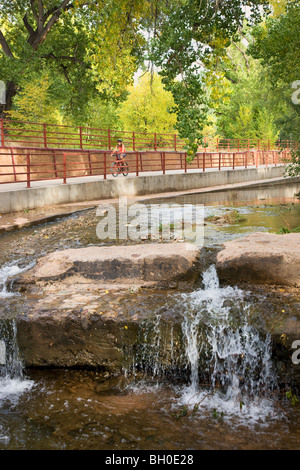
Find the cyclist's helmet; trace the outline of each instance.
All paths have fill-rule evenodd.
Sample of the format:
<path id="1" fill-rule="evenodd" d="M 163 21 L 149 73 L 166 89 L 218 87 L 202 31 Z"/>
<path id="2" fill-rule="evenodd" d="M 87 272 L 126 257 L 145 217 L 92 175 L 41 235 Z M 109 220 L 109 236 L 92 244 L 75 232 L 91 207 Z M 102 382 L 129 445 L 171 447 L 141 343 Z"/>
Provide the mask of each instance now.
<path id="1" fill-rule="evenodd" d="M 118 139 L 117 142 L 121 142 L 122 143 L 123 142 L 122 139 Z"/>

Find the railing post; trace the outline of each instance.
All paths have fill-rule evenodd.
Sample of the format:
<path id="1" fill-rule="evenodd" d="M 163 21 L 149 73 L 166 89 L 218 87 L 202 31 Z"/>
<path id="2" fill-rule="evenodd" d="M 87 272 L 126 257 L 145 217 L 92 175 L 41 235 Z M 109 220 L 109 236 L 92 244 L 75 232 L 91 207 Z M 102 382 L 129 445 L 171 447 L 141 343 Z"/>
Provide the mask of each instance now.
<path id="1" fill-rule="evenodd" d="M 82 128 L 80 125 L 79 129 L 80 135 L 80 148 L 83 149 L 83 143 L 82 132 Z"/>
<path id="2" fill-rule="evenodd" d="M 14 175 L 14 179 L 15 183 L 17 181 L 16 172 L 14 157 L 13 148 L 11 148 L 11 156 L 13 169 Z"/>
<path id="3" fill-rule="evenodd" d="M 206 154 L 204 151 L 203 156 L 203 172 L 205 172 L 205 160 Z"/>
<path id="4" fill-rule="evenodd" d="M 44 122 L 43 126 L 43 130 L 44 142 L 44 148 L 47 148 L 47 134 L 46 125 Z"/>
<path id="5" fill-rule="evenodd" d="M 103 162 L 104 166 L 103 170 L 104 170 L 103 174 L 105 181 L 106 179 L 106 175 L 107 177 L 106 172 L 106 152 L 104 152 L 104 160 Z"/>
<path id="6" fill-rule="evenodd" d="M 245 169 L 247 169 L 247 160 L 248 152 L 246 152 L 245 157 Z"/>
<path id="7" fill-rule="evenodd" d="M 174 136 L 174 150 L 177 151 L 177 137 L 175 133 Z"/>
<path id="8" fill-rule="evenodd" d="M 132 136 L 133 142 L 133 151 L 135 151 L 136 150 L 135 145 L 135 132 L 133 132 L 133 138 Z"/>
<path id="9" fill-rule="evenodd" d="M 165 152 L 162 152 L 162 159 L 163 173 L 165 176 Z"/>
<path id="10" fill-rule="evenodd" d="M 66 184 L 67 175 L 66 170 L 66 153 L 63 153 L 63 183 Z"/>
<path id="11" fill-rule="evenodd" d="M 139 154 L 140 153 L 136 152 L 136 176 L 140 175 L 139 174 Z"/>
<path id="12" fill-rule="evenodd" d="M 53 159 L 54 169 L 56 179 L 58 176 L 57 169 L 56 160 L 55 151 L 53 148 L 52 152 L 53 156 Z"/>
<path id="13" fill-rule="evenodd" d="M 221 170 L 221 154 L 219 151 L 219 170 Z"/>
<path id="14" fill-rule="evenodd" d="M 4 147 L 5 144 L 4 139 L 4 132 L 3 119 L 0 119 L 0 147 Z"/>
<path id="15" fill-rule="evenodd" d="M 184 167 L 185 165 L 184 171 L 185 169 L 185 173 L 187 173 L 187 153 L 183 154 L 185 155 L 184 161 L 185 163 Z"/>
<path id="16" fill-rule="evenodd" d="M 155 132 L 154 135 L 154 150 L 157 151 L 157 136 Z"/>
<path id="17" fill-rule="evenodd" d="M 108 142 L 109 150 L 111 150 L 111 132 L 109 128 L 108 133 Z"/>
<path id="18" fill-rule="evenodd" d="M 233 171 L 235 168 L 235 153 L 233 153 Z"/>
<path id="19" fill-rule="evenodd" d="M 92 169 L 91 160 L 90 151 L 88 151 L 88 155 L 89 167 L 90 175 L 92 175 Z"/>
<path id="20" fill-rule="evenodd" d="M 30 155 L 31 154 L 27 153 L 27 188 L 30 188 Z"/>

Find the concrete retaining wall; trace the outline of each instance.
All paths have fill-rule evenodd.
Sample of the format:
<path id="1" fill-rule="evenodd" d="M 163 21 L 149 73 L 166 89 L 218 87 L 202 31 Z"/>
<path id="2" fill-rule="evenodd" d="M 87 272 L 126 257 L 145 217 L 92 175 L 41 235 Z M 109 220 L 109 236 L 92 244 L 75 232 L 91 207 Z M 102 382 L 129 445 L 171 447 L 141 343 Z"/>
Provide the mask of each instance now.
<path id="1" fill-rule="evenodd" d="M 201 172 L 174 174 L 141 176 L 135 177 L 121 177 L 114 179 L 95 181 L 70 180 L 67 184 L 60 184 L 50 185 L 45 182 L 45 186 L 36 188 L 12 190 L 4 192 L 0 192 L 0 213 L 5 213 L 53 205 L 113 198 L 124 195 L 131 196 L 145 195 L 176 191 L 182 191 L 199 189 L 207 187 L 213 187 L 236 183 L 251 182 L 268 179 L 282 177 L 284 173 L 284 166 L 271 167 Z"/>

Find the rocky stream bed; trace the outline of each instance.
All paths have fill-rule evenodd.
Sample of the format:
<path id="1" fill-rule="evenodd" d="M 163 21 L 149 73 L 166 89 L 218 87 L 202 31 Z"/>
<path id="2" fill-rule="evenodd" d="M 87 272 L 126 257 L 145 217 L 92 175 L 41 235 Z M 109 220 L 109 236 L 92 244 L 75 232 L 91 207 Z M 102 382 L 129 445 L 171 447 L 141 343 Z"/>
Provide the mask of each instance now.
<path id="1" fill-rule="evenodd" d="M 7 339 L 7 368 L 20 387 L 22 405 L 18 399 L 18 392 L 8 395 L 0 389 L 0 402 L 10 403 L 11 421 L 7 421 L 7 414 L 0 413 L 0 442 L 3 448 L 90 448 L 114 449 L 185 448 L 193 441 L 195 448 L 277 448 L 298 448 L 298 417 L 297 398 L 300 388 L 300 368 L 295 343 L 300 339 L 299 248 L 299 233 L 279 233 L 284 224 L 291 231 L 300 225 L 300 205 L 294 196 L 288 200 L 250 201 L 210 203 L 206 206 L 205 243 L 187 250 L 184 242 L 175 239 L 156 242 L 144 239 L 134 244 L 129 240 L 100 241 L 96 234 L 97 216 L 93 209 L 41 225 L 3 234 L 1 238 L 2 298 L 0 309 L 2 338 Z M 274 440 L 264 444 L 254 437 L 260 424 L 266 427 L 264 433 Z M 22 366 L 21 380 L 15 375 L 14 366 L 20 359 Z M 252 401 L 260 395 L 263 403 L 260 407 Z M 209 432 L 201 422 L 204 417 L 211 427 Z M 239 438 L 238 429 L 242 428 L 247 439 Z M 278 432 L 277 419 L 286 424 Z M 225 400 L 216 395 L 225 388 Z M 18 436 L 12 437 L 13 428 L 20 429 Z M 180 204 L 187 202 L 183 196 L 175 201 Z M 119 268 L 126 265 L 126 278 Z M 18 410 L 20 418 L 13 417 L 13 410 Z M 268 400 L 274 396 L 271 412 Z M 190 429 L 191 418 L 197 427 Z M 256 430 L 246 427 L 252 422 Z"/>

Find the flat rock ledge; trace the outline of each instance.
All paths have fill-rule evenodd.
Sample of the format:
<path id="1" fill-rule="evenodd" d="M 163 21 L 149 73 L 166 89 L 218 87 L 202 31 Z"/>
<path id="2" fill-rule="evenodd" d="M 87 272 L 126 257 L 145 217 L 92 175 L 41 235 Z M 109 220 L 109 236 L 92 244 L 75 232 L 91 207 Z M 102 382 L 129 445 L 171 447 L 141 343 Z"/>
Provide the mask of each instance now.
<path id="1" fill-rule="evenodd" d="M 224 243 L 224 249 L 217 254 L 216 266 L 220 280 L 231 282 L 247 282 L 255 284 L 278 285 L 296 287 L 300 287 L 300 233 L 277 234 L 267 233 L 253 233 L 242 238 Z"/>
<path id="2" fill-rule="evenodd" d="M 199 249 L 189 243 L 165 243 L 161 244 L 147 243 L 147 244 L 112 246 L 93 246 L 75 249 L 69 249 L 55 252 L 41 258 L 37 263 L 35 267 L 19 277 L 18 283 L 33 284 L 44 281 L 62 282 L 75 284 L 86 283 L 92 281 L 101 284 L 117 285 L 150 284 L 180 280 L 190 280 L 199 275 L 196 267 L 199 256 Z"/>
<path id="3" fill-rule="evenodd" d="M 173 296 L 175 289 L 193 285 L 200 275 L 200 250 L 192 245 L 184 243 L 148 243 L 140 245 L 100 247 L 94 246 L 55 252 L 41 258 L 33 268 L 17 277 L 14 284 L 24 295 L 24 310 L 16 317 L 18 346 L 21 359 L 26 367 L 99 367 L 114 371 L 126 367 L 132 360 L 139 338 L 141 325 L 146 321 L 154 321 L 159 300 L 164 303 L 166 295 Z M 162 293 L 153 299 L 153 291 Z M 171 339 L 172 333 L 169 327 L 168 333 Z"/>

